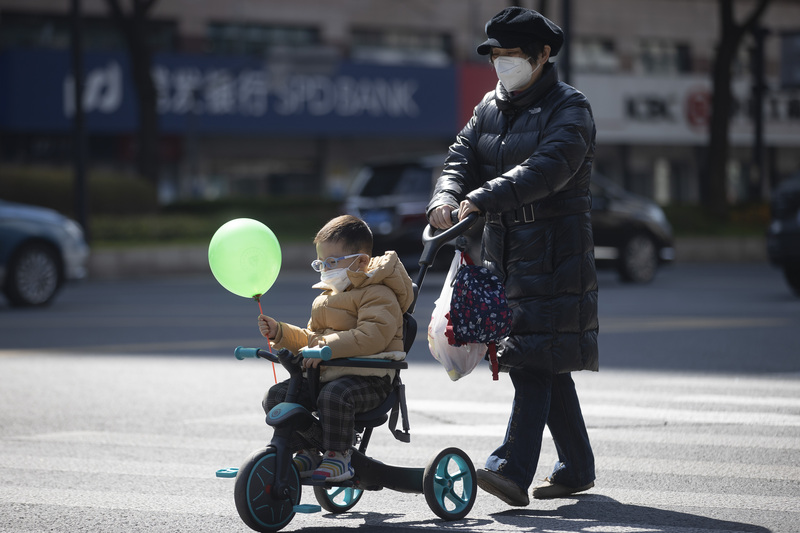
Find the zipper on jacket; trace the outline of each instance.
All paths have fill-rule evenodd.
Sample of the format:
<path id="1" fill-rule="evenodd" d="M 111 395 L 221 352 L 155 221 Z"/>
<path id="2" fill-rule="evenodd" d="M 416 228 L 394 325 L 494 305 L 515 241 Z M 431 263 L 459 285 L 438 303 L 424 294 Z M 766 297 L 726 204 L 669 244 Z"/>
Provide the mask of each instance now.
<path id="1" fill-rule="evenodd" d="M 505 114 L 501 114 L 504 120 L 503 130 L 499 135 L 499 146 L 497 152 L 495 164 L 496 165 L 495 176 L 499 176 L 502 175 L 503 163 L 503 158 L 506 142 L 506 137 L 510 128 L 511 117 L 507 117 Z"/>
<path id="2" fill-rule="evenodd" d="M 520 116 L 520 111 L 515 111 L 513 115 L 509 116 L 503 113 L 502 115 L 504 119 L 503 131 L 499 135 L 500 142 L 498 152 L 496 159 L 496 167 L 495 176 L 500 176 L 504 171 L 504 153 L 506 146 L 506 137 L 516 119 Z"/>

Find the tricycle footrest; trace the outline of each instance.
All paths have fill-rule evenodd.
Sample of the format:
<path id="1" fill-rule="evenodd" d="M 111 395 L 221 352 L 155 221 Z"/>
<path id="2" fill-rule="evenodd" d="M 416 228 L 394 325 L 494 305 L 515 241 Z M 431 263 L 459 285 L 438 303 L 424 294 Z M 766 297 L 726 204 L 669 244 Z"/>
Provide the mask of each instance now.
<path id="1" fill-rule="evenodd" d="M 321 506 L 312 504 L 298 504 L 293 507 L 293 511 L 296 513 L 302 513 L 309 514 L 314 513 L 321 512 Z"/>
<path id="2" fill-rule="evenodd" d="M 216 477 L 223 478 L 234 478 L 238 475 L 239 468 L 232 467 L 221 469 L 216 471 Z"/>

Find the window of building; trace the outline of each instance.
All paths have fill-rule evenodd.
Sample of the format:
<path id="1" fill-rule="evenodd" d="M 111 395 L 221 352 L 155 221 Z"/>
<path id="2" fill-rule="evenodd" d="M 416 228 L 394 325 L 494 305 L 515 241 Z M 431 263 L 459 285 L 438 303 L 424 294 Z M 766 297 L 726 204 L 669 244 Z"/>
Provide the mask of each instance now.
<path id="1" fill-rule="evenodd" d="M 61 14 L 48 14 L 3 12 L 0 21 L 0 49 L 15 48 L 40 48 L 63 49 L 69 48 L 71 43 L 71 22 L 69 16 Z M 82 18 L 83 45 L 85 50 L 120 50 L 126 47 L 122 32 L 110 17 L 86 17 Z M 151 20 L 148 23 L 147 39 L 152 51 L 173 51 L 177 40 L 177 31 L 175 22 Z"/>
<path id="2" fill-rule="evenodd" d="M 382 30 L 355 29 L 352 34 L 352 44 L 350 54 L 353 61 L 387 64 L 410 64 L 434 66 L 442 66 L 450 64 L 452 60 L 452 40 L 449 34 L 407 30 Z"/>
<path id="3" fill-rule="evenodd" d="M 640 41 L 636 61 L 636 70 L 641 73 L 652 74 L 670 74 L 691 72 L 691 50 L 688 44 L 661 39 L 644 39 Z"/>
<path id="4" fill-rule="evenodd" d="M 209 50 L 213 53 L 240 55 L 263 55 L 273 49 L 278 48 L 306 48 L 318 46 L 320 42 L 319 30 L 313 27 L 265 25 L 259 24 L 219 22 L 209 24 L 208 31 Z"/>
<path id="5" fill-rule="evenodd" d="M 572 50 L 571 61 L 576 72 L 618 72 L 620 63 L 613 41 L 607 38 L 578 37 L 571 42 Z"/>

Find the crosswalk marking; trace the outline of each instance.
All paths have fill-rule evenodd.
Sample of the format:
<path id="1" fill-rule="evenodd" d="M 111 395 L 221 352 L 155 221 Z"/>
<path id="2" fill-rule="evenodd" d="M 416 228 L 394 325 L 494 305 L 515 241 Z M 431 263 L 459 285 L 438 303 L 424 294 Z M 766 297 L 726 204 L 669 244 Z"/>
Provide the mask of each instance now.
<path id="1" fill-rule="evenodd" d="M 718 477 L 722 471 L 726 477 L 753 479 L 800 481 L 800 467 L 785 465 L 767 465 L 704 461 L 686 460 L 668 460 L 649 457 L 645 458 L 619 457 L 604 455 L 596 459 L 600 470 L 610 471 L 643 472 L 650 474 L 688 475 L 706 477 Z"/>
<path id="2" fill-rule="evenodd" d="M 639 505 L 651 507 L 696 507 L 700 501 L 705 508 L 751 510 L 796 513 L 800 513 L 800 501 L 796 498 L 777 495 L 764 496 L 760 495 L 750 495 L 665 491 L 648 491 L 624 489 L 605 489 L 601 492 L 613 500 L 631 505 Z"/>
<path id="3" fill-rule="evenodd" d="M 16 487 L 0 487 L 0 503 L 7 502 L 30 505 L 64 506 L 66 502 L 71 507 L 102 509 L 125 509 L 141 511 L 178 513 L 208 515 L 231 515 L 232 519 L 236 516 L 230 502 L 220 498 L 206 497 L 201 494 L 183 495 L 175 495 L 162 493 L 150 494 L 139 494 L 131 492 L 95 491 L 86 490 Z"/>
<path id="4" fill-rule="evenodd" d="M 582 401 L 582 409 L 585 417 L 607 417 L 646 420 L 661 420 L 665 422 L 677 422 L 719 424 L 737 424 L 779 426 L 800 426 L 800 414 L 784 414 L 765 411 L 761 412 L 756 411 L 750 412 L 718 410 L 699 410 L 633 406 L 629 404 Z M 445 413 L 458 413 L 507 416 L 510 410 L 510 404 L 480 402 L 436 401 L 426 400 L 408 400 L 409 409 L 413 411 L 424 412 L 433 408 Z"/>
<path id="5" fill-rule="evenodd" d="M 2 454 L 0 458 L 0 468 L 53 472 L 77 472 L 87 474 L 103 473 L 108 474 L 156 477 L 183 478 L 194 478 L 205 479 L 209 477 L 210 469 L 208 465 L 195 465 L 183 463 L 169 463 L 146 461 L 72 458 L 68 457 L 41 457 L 17 454 Z"/>

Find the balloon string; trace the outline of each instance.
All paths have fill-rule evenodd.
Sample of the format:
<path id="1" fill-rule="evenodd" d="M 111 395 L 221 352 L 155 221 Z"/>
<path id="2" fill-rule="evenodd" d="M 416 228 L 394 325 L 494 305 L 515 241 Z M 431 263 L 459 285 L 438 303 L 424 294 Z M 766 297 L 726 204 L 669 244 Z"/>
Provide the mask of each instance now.
<path id="1" fill-rule="evenodd" d="M 254 297 L 258 305 L 259 311 L 260 314 L 263 315 L 263 312 L 260 300 L 260 295 L 258 295 Z M 276 385 L 278 383 L 277 378 L 276 370 L 274 362 L 272 362 L 272 366 L 274 379 Z M 268 349 L 269 353 L 272 353 L 271 348 L 271 343 L 268 338 Z"/>

